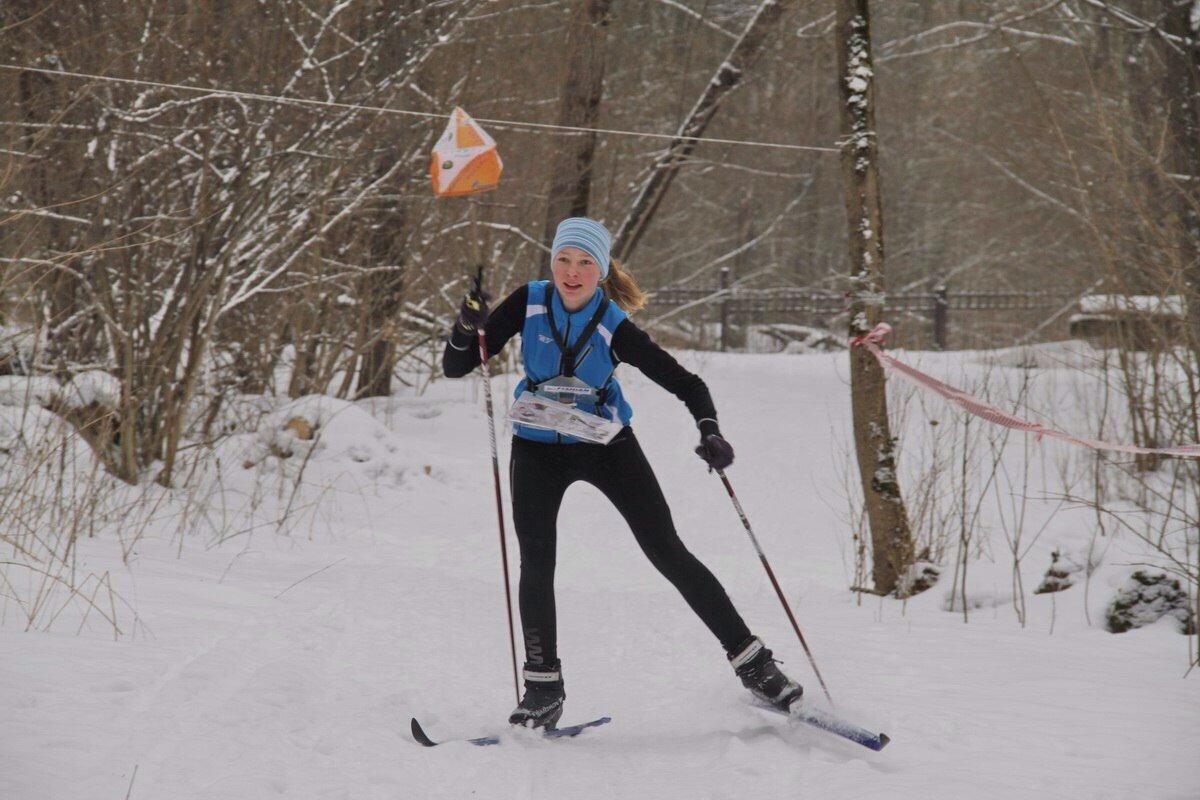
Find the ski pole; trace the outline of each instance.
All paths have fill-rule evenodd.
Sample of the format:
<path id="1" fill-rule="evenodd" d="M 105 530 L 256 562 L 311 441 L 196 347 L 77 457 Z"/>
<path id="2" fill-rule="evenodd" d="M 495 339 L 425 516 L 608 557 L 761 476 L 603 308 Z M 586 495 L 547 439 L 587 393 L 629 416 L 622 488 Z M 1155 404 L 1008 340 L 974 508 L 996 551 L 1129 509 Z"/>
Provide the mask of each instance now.
<path id="1" fill-rule="evenodd" d="M 750 522 L 739 501 L 729 480 L 722 469 L 716 471 L 724 485 L 737 513 L 738 514 L 795 632 L 825 695 L 832 707 L 834 702 L 818 668 L 790 607 L 771 567 L 768 560 L 753 531 Z"/>
<path id="2" fill-rule="evenodd" d="M 503 508 L 492 395 L 485 332 L 477 327 L 477 340 L 480 354 L 490 438 L 490 444 L 500 541 L 500 547 L 504 584 L 514 687 L 517 704 L 521 703 L 518 677 L 511 595 Z M 478 295 L 482 290 L 483 265 L 479 264 L 475 281 L 475 291 Z"/>

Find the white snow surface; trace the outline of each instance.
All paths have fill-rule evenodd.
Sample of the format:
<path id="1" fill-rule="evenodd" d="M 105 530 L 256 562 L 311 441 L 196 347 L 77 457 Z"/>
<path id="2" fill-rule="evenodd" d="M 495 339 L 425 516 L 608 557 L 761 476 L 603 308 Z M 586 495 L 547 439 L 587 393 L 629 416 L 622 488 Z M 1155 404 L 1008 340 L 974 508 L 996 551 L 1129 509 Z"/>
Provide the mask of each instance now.
<path id="1" fill-rule="evenodd" d="M 971 563 L 968 623 L 948 606 L 951 564 L 943 564 L 942 584 L 906 602 L 854 596 L 840 459 L 849 439 L 846 354 L 754 355 L 680 354 L 710 385 L 738 461 L 728 472 L 843 716 L 893 737 L 879 754 L 750 706 L 713 637 L 639 551 L 618 514 L 591 486 L 573 486 L 560 512 L 557 593 L 568 724 L 610 714 L 613 723 L 572 740 L 548 741 L 504 728 L 514 701 L 486 421 L 478 378 L 437 381 L 422 394 L 353 403 L 309 397 L 282 407 L 258 429 L 223 444 L 221 480 L 204 505 L 213 520 L 245 505 L 255 483 L 275 481 L 257 502 L 267 509 L 302 472 L 306 493 L 292 510 L 303 526 L 251 526 L 223 538 L 181 532 L 176 520 L 150 524 L 127 566 L 110 535 L 78 541 L 79 569 L 111 576 L 121 633 L 69 603 L 49 631 L 28 632 L 6 600 L 0 630 L 0 798 L 7 800 L 189 800 L 465 798 L 965 798 L 1196 798 L 1200 792 L 1200 676 L 1185 677 L 1189 641 L 1167 621 L 1117 636 L 1100 628 L 1104 606 L 1143 552 L 1127 539 L 1112 540 L 1085 596 L 1082 583 L 1055 595 L 1032 595 L 1055 547 L 1085 560 L 1093 511 L 1060 508 L 1024 563 L 1028 623 L 1017 623 L 1003 535 L 992 532 L 993 559 Z M 695 428 L 681 403 L 627 367 L 620 376 L 635 407 L 634 428 L 656 470 L 684 541 L 717 575 L 750 625 L 803 684 L 810 702 L 824 704 L 822 693 L 722 486 L 693 455 Z M 500 747 L 419 747 L 407 731 L 415 715 L 434 739 L 502 733 Z M 948 381 L 977 366 L 978 354 L 907 354 Z M 935 402 L 911 411 L 903 450 L 927 432 L 926 415 L 954 416 Z M 1047 441 L 1032 449 L 1037 468 L 1051 474 L 1067 445 Z M 318 423 L 316 438 L 305 442 L 279 427 L 296 414 Z M 1055 506 L 1032 491 L 1034 531 Z M 506 520 L 514 590 L 518 556 L 510 521 Z M 507 399 L 512 376 L 494 380 L 495 396 Z M 1053 413 L 1081 426 L 1059 403 Z"/>

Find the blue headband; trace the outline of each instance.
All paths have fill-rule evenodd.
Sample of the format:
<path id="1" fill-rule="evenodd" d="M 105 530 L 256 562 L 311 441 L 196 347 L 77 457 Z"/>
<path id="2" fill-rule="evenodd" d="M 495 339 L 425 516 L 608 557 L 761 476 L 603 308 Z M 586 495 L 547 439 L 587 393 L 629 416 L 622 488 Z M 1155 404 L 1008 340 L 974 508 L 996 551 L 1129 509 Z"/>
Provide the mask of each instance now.
<path id="1" fill-rule="evenodd" d="M 552 257 L 564 247 L 576 247 L 590 255 L 600 268 L 600 280 L 604 280 L 608 275 L 610 258 L 611 236 L 609 232 L 599 221 L 586 217 L 570 217 L 561 221 L 557 228 L 552 247 Z"/>

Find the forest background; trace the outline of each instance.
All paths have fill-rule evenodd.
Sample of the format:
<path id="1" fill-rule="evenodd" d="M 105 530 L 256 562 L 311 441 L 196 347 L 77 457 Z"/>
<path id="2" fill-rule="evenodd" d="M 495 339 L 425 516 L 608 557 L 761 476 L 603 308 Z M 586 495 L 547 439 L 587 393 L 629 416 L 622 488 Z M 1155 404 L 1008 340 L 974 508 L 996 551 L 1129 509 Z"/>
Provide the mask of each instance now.
<path id="1" fill-rule="evenodd" d="M 575 2 L 215 0 L 203 3 L 17 0 L 0 7 L 0 373 L 46 381 L 35 402 L 75 428 L 110 474 L 125 482 L 180 485 L 181 452 L 201 452 L 263 410 L 244 398 L 325 394 L 353 401 L 436 379 L 443 337 L 478 262 L 488 265 L 488 290 L 500 297 L 542 269 L 554 180 L 580 133 L 493 122 L 560 123 L 572 92 L 572 37 L 582 14 L 595 12 L 604 52 L 602 90 L 592 109 L 599 129 L 675 134 L 713 80 L 727 80 L 723 58 L 764 9 L 777 11 L 757 59 L 737 74 L 703 136 L 723 140 L 803 145 L 811 150 L 702 141 L 676 164 L 679 173 L 627 259 L 632 272 L 649 291 L 718 286 L 722 278 L 744 291 L 792 289 L 843 297 L 852 290 L 843 189 L 836 3 L 783 2 Z M 950 289 L 1050 293 L 1071 298 L 1059 311 L 957 318 L 950 346 L 1004 346 L 1056 338 L 1087 295 L 1168 297 L 1180 321 L 1147 359 L 1122 346 L 1111 363 L 1126 399 L 1127 434 L 1140 445 L 1195 442 L 1200 342 L 1200 240 L 1197 3 L 1157 0 L 934 0 L 876 4 L 872 18 L 875 116 L 887 259 L 886 294 Z M 428 152 L 455 104 L 468 109 L 498 139 L 506 170 L 497 191 L 466 200 L 435 199 L 427 181 Z M 667 145 L 663 139 L 601 134 L 588 169 L 588 213 L 618 228 Z M 702 303 L 664 313 L 652 304 L 637 320 L 669 345 L 709 344 L 717 305 Z M 1173 468 L 1164 519 L 1195 506 L 1193 466 Z M 928 319 L 895 312 L 896 343 L 928 344 Z M 844 334 L 847 309 L 801 322 Z M 1195 565 L 1189 549 L 1178 570 L 1195 585 Z M 1143 458 L 1131 471 L 1155 470 L 1162 461 Z"/>

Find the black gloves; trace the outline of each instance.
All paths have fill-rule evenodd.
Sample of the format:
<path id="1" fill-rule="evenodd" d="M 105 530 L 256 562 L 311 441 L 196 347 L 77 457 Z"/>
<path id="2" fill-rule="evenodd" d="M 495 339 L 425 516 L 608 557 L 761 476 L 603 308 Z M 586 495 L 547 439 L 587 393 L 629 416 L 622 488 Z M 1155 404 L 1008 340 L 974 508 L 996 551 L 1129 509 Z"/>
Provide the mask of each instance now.
<path id="1" fill-rule="evenodd" d="M 701 436 L 700 445 L 696 447 L 695 451 L 700 458 L 706 462 L 710 470 L 726 470 L 734 461 L 734 452 L 732 446 L 721 436 L 716 420 L 705 418 L 698 423 Z"/>
<path id="2" fill-rule="evenodd" d="M 455 325 L 456 329 L 468 334 L 472 334 L 484 325 L 488 316 L 488 303 L 492 296 L 478 287 L 470 291 L 464 299 L 458 314 Z"/>

